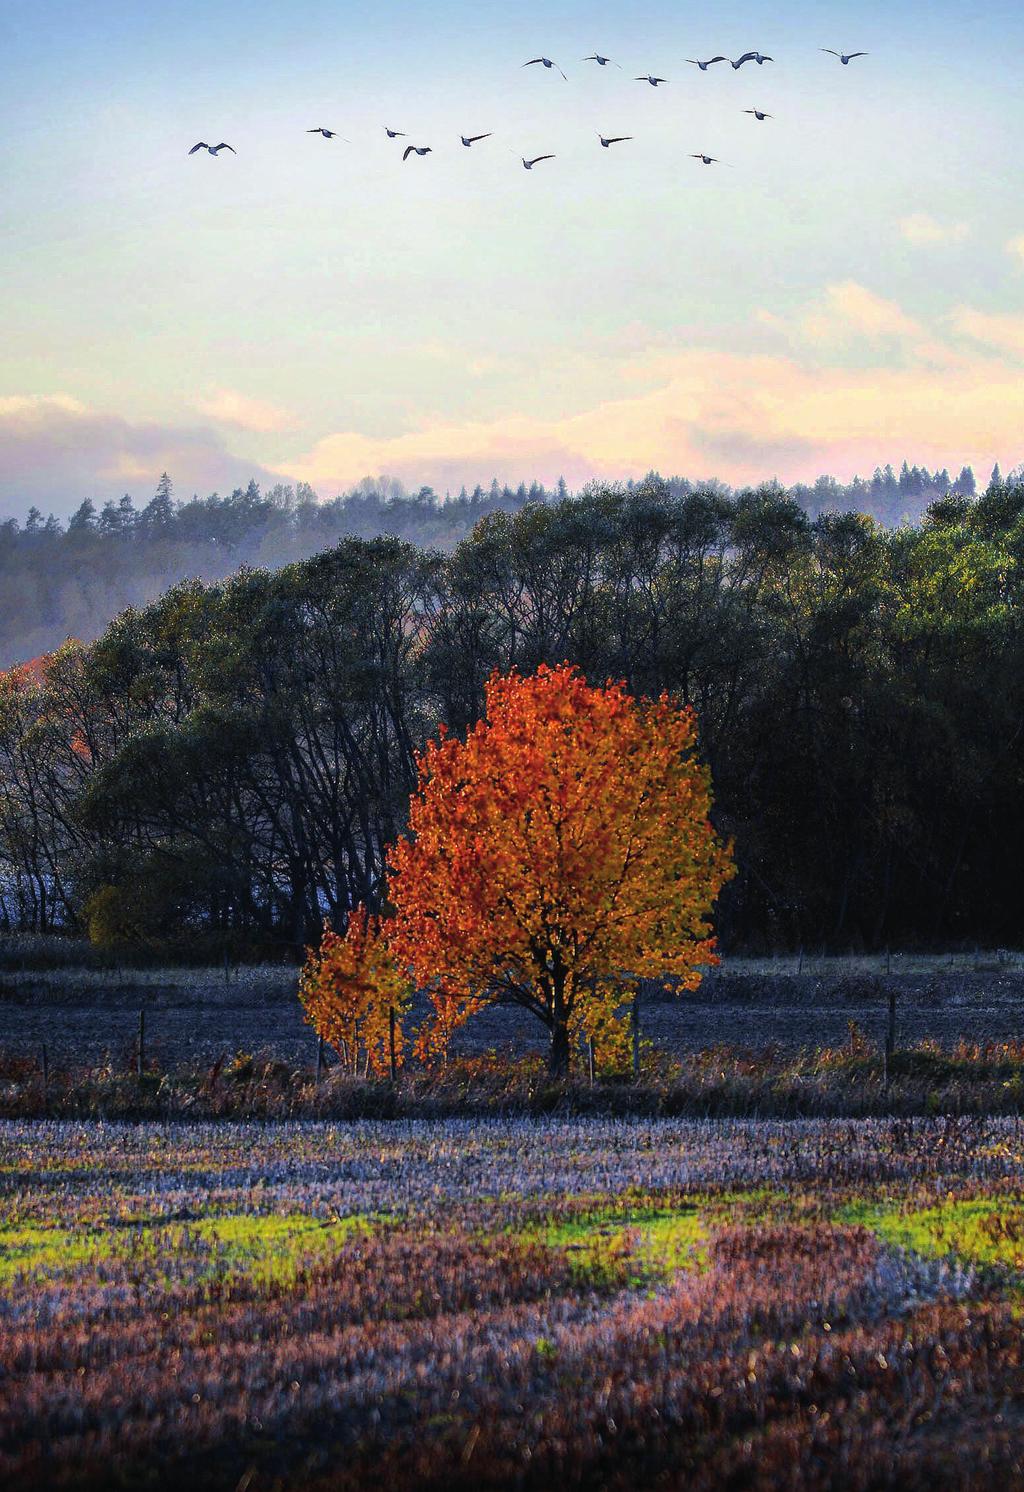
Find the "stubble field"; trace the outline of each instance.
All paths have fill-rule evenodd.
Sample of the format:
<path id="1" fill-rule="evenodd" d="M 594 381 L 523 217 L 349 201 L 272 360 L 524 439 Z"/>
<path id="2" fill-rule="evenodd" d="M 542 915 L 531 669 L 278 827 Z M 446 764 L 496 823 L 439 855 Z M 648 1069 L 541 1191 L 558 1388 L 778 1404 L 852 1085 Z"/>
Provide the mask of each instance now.
<path id="1" fill-rule="evenodd" d="M 1016 1120 L 941 1119 L 842 1122 L 484 1121 L 181 1125 L 9 1122 L 0 1131 L 0 1481 L 10 1487 L 314 1489 L 377 1487 L 976 1487 L 1024 1485 L 1024 1348 L 1019 1310 L 1024 1269 L 1024 1130 Z"/>

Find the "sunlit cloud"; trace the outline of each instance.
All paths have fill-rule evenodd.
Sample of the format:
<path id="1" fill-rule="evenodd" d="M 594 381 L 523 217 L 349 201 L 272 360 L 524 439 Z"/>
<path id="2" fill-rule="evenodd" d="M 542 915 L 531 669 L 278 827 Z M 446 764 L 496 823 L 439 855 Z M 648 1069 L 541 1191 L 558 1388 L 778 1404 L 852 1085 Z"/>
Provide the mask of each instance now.
<path id="1" fill-rule="evenodd" d="M 67 394 L 57 393 L 50 395 L 26 395 L 0 396 L 0 419 L 29 429 L 35 421 L 45 420 L 48 416 L 57 411 L 72 415 L 84 413 L 86 407 L 82 402 Z"/>
<path id="2" fill-rule="evenodd" d="M 969 461 L 983 468 L 1012 456 L 1020 441 L 1019 411 L 1024 397 L 1024 373 L 997 358 L 982 356 L 898 368 L 811 366 L 793 356 L 744 355 L 689 349 L 659 360 L 661 383 L 651 390 L 608 400 L 563 420 L 502 420 L 421 426 L 392 438 L 375 440 L 350 432 L 329 435 L 291 466 L 292 472 L 324 492 L 344 489 L 365 474 L 388 473 L 414 485 L 428 481 L 443 489 L 496 476 L 501 480 L 553 480 L 563 474 L 572 486 L 593 477 L 623 479 L 655 467 L 661 471 L 750 483 L 776 475 L 784 481 L 809 480 L 824 470 L 845 478 L 903 456 L 937 466 Z"/>
<path id="3" fill-rule="evenodd" d="M 595 476 L 612 479 L 636 476 L 648 469 L 746 482 L 777 475 L 784 481 L 809 480 L 824 470 L 845 478 L 903 456 L 939 466 L 967 461 L 983 467 L 1011 457 L 1017 449 L 1024 376 L 1015 359 L 1024 345 L 1024 318 L 992 316 L 961 307 L 935 329 L 853 280 L 836 283 L 789 317 L 761 311 L 756 320 L 786 347 L 780 354 L 729 352 L 694 346 L 672 349 L 664 343 L 625 355 L 611 373 L 615 395 L 565 418 L 422 422 L 392 438 L 373 439 L 354 432 L 329 434 L 293 464 L 294 473 L 324 491 L 340 489 L 368 473 L 387 472 L 413 484 L 426 480 L 444 488 L 486 479 L 551 481 L 561 474 L 573 485 Z"/>
<path id="4" fill-rule="evenodd" d="M 899 303 L 849 279 L 828 286 L 804 308 L 786 317 L 760 309 L 755 318 L 760 326 L 798 353 L 804 359 L 856 363 L 861 366 L 891 367 L 930 364 L 942 366 L 958 360 L 957 350 L 923 321 L 907 313 Z"/>
<path id="5" fill-rule="evenodd" d="M 928 246 L 961 243 L 969 237 L 971 230 L 970 225 L 964 221 L 942 222 L 927 214 L 922 212 L 903 217 L 898 225 L 901 236 L 908 242 L 916 246 Z"/>
<path id="6" fill-rule="evenodd" d="M 1010 239 L 1006 245 L 1006 249 L 1009 254 L 1019 260 L 1022 265 L 1024 265 L 1024 233 Z"/>
<path id="7" fill-rule="evenodd" d="M 992 313 L 981 312 L 963 305 L 950 314 L 950 322 L 955 331 L 987 346 L 1019 358 L 1024 358 L 1024 315 Z"/>
<path id="8" fill-rule="evenodd" d="M 798 320 L 796 329 L 804 339 L 825 344 L 840 344 L 851 340 L 886 341 L 916 340 L 922 337 L 923 329 L 919 322 L 905 313 L 898 304 L 881 296 L 856 282 L 849 280 L 828 286 L 820 301 Z"/>
<path id="9" fill-rule="evenodd" d="M 88 495 L 100 500 L 127 488 L 144 497 L 164 468 L 171 472 L 180 493 L 229 489 L 249 479 L 308 481 L 325 497 L 349 489 L 365 476 L 384 474 L 443 492 L 497 477 L 502 482 L 620 480 L 651 470 L 744 483 L 778 477 L 789 484 L 828 471 L 843 479 L 904 458 L 938 467 L 1013 465 L 1021 451 L 1020 410 L 1024 403 L 1024 315 L 985 313 L 964 304 L 929 322 L 908 314 L 899 303 L 853 281 L 842 281 L 784 315 L 761 313 L 756 319 L 771 350 L 745 350 L 699 345 L 683 334 L 631 338 L 602 357 L 600 377 L 567 413 L 532 415 L 514 412 L 485 419 L 420 418 L 379 437 L 353 426 L 327 432 L 304 447 L 286 431 L 278 434 L 274 459 L 262 466 L 229 449 L 219 427 L 133 422 L 88 407 L 66 393 L 44 398 L 16 395 L 0 399 L 0 502 L 7 512 L 23 513 L 29 501 L 66 508 Z"/>
<path id="10" fill-rule="evenodd" d="M 279 432 L 294 428 L 299 422 L 293 413 L 274 404 L 249 397 L 235 390 L 220 388 L 212 391 L 196 403 L 197 410 L 216 423 L 254 433 Z"/>

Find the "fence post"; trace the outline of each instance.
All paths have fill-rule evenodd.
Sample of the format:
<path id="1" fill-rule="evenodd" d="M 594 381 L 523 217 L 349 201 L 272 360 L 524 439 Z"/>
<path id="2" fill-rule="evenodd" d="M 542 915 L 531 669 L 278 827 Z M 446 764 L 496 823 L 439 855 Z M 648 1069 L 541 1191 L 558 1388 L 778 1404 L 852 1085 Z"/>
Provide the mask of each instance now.
<path id="1" fill-rule="evenodd" d="M 389 1057 L 390 1079 L 393 1084 L 397 1081 L 396 1025 L 395 1009 L 392 1004 L 389 1008 Z"/>
<path id="2" fill-rule="evenodd" d="M 47 1102 L 48 1092 L 48 1056 L 46 1043 L 44 1042 L 41 1047 L 41 1073 L 42 1079 L 43 1101 L 45 1106 Z"/>
<path id="3" fill-rule="evenodd" d="M 884 1067 L 884 1083 L 887 1088 L 890 1080 L 892 1063 L 895 1051 L 896 1027 L 896 991 L 890 988 L 888 996 L 888 1017 L 885 1044 Z"/>
<path id="4" fill-rule="evenodd" d="M 144 1075 L 145 1054 L 145 1010 L 140 1008 L 139 1013 L 138 1040 L 137 1065 L 137 1076 L 140 1080 Z"/>
<path id="5" fill-rule="evenodd" d="M 634 993 L 631 1014 L 632 1038 L 632 1064 L 634 1080 L 638 1080 L 640 1073 L 640 992 L 638 984 Z"/>
<path id="6" fill-rule="evenodd" d="M 798 958 L 798 967 L 797 971 L 798 977 L 802 975 L 803 962 L 804 952 L 802 944 L 799 949 Z"/>
<path id="7" fill-rule="evenodd" d="M 320 1084 L 323 1066 L 324 1048 L 324 1039 L 322 1035 L 318 1035 L 317 1046 L 315 1082 Z"/>
<path id="8" fill-rule="evenodd" d="M 595 1049 L 593 1036 L 588 1038 L 587 1047 L 588 1073 L 590 1086 L 594 1087 L 596 1078 Z"/>

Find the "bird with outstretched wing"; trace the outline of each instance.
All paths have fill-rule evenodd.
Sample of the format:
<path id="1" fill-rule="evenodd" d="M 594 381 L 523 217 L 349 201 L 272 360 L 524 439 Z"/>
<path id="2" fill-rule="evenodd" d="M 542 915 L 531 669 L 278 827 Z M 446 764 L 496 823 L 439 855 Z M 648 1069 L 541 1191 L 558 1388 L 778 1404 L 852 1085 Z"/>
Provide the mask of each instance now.
<path id="1" fill-rule="evenodd" d="M 556 69 L 565 80 L 566 75 L 559 65 L 546 57 L 537 57 L 522 64 L 522 67 L 526 67 L 539 64 L 543 65 L 546 70 Z"/>

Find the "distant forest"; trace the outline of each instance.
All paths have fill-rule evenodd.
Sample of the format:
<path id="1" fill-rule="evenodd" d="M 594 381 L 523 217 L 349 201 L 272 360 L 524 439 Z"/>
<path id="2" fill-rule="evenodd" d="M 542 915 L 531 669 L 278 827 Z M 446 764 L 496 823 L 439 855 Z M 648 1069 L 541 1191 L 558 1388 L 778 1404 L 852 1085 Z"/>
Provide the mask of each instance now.
<path id="1" fill-rule="evenodd" d="M 345 537 L 370 538 L 385 534 L 421 546 L 450 550 L 488 513 L 517 511 L 531 503 L 557 501 L 568 495 L 563 481 L 550 491 L 539 484 L 483 488 L 439 498 L 429 486 L 409 494 L 397 480 L 367 478 L 348 494 L 323 502 L 309 486 L 277 486 L 264 493 L 255 481 L 226 495 L 175 501 L 170 476 L 163 475 L 153 496 L 139 508 L 128 494 L 108 501 L 98 513 L 92 501 L 83 502 L 66 525 L 32 507 L 21 524 L 14 517 L 0 523 L 0 668 L 31 659 L 71 637 L 90 642 L 126 606 L 143 606 L 186 576 L 216 582 L 242 566 L 275 569 L 329 547 Z M 950 493 L 973 496 L 976 478 L 968 466 L 953 480 L 947 471 L 934 472 L 904 463 L 898 474 L 891 466 L 845 485 L 823 475 L 814 485 L 790 488 L 789 495 L 813 518 L 826 511 L 859 510 L 890 526 L 919 518 L 929 503 Z M 665 484 L 671 493 L 681 497 L 696 490 L 692 482 L 675 477 Z M 700 488 L 728 494 L 731 489 L 713 482 Z"/>
<path id="2" fill-rule="evenodd" d="M 243 569 L 223 583 L 179 582 L 146 608 L 124 610 L 93 644 L 69 643 L 41 662 L 0 675 L 0 922 L 37 929 L 75 924 L 107 944 L 297 950 L 327 915 L 340 925 L 355 902 L 381 903 L 384 849 L 403 829 L 419 746 L 443 724 L 462 733 L 479 717 L 489 673 L 572 660 L 594 681 L 621 677 L 636 694 L 669 691 L 698 711 L 701 753 L 712 770 L 718 827 L 734 840 L 738 874 L 723 896 L 718 925 L 727 950 L 1020 944 L 1024 797 L 1024 483 L 993 481 L 982 496 L 947 489 L 915 524 L 887 527 L 857 512 L 809 514 L 806 503 L 772 487 L 737 494 L 653 480 L 490 512 L 449 552 L 389 537 L 351 538 L 278 570 Z M 407 512 L 415 501 L 366 493 L 364 513 Z M 445 524 L 449 509 L 424 500 L 422 534 Z M 281 519 L 284 532 L 297 533 L 299 503 Z M 76 542 L 71 532 L 53 540 L 57 554 Z M 110 536 L 86 535 L 102 554 Z"/>

